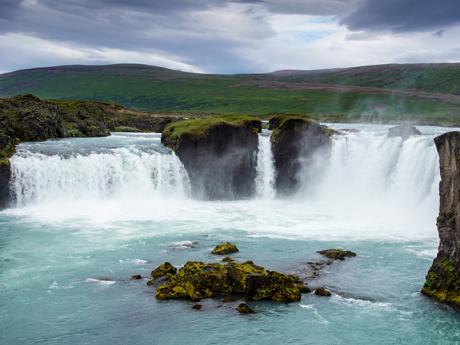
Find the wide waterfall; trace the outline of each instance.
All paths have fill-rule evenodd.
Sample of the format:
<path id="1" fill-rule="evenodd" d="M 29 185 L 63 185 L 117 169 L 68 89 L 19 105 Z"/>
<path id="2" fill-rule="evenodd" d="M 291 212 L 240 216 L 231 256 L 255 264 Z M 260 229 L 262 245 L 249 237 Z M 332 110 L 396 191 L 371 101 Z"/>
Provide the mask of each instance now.
<path id="1" fill-rule="evenodd" d="M 389 125 L 328 124 L 341 133 L 334 136 L 330 151 L 318 154 L 299 171 L 300 187 L 294 195 L 277 197 L 274 182 L 276 176 L 269 131 L 260 132 L 256 168 L 256 193 L 252 199 L 232 200 L 198 200 L 193 197 L 187 172 L 178 158 L 160 143 L 160 134 L 117 133 L 105 138 L 74 138 L 20 144 L 12 161 L 12 185 L 16 203 L 0 213 L 0 322 L 8 332 L 0 333 L 1 343 L 54 344 L 70 343 L 99 344 L 100 335 L 104 333 L 104 342 L 115 345 L 156 343 L 195 344 L 211 343 L 240 344 L 285 343 L 288 338 L 292 344 L 372 344 L 377 339 L 395 339 L 406 344 L 458 344 L 460 324 L 457 314 L 426 299 L 419 292 L 439 245 L 435 222 L 439 204 L 438 196 L 439 168 L 433 138 L 449 129 L 437 127 L 419 127 L 423 134 L 405 139 L 387 137 Z M 308 264 L 322 259 L 317 251 L 329 248 L 343 248 L 357 253 L 356 257 L 325 267 L 319 278 L 309 282 L 311 287 L 326 286 L 334 294 L 328 298 L 305 293 L 299 303 L 281 304 L 249 302 L 258 312 L 254 315 L 237 315 L 235 308 L 241 301 L 225 303 L 217 299 L 202 299 L 203 310 L 197 313 L 187 301 L 159 302 L 154 299 L 155 289 L 145 284 L 153 268 L 166 261 L 178 267 L 189 261 L 221 261 L 209 253 L 216 244 L 225 241 L 235 242 L 240 251 L 232 256 L 239 261 L 253 260 L 256 264 L 286 273 L 308 275 Z M 129 277 L 140 274 L 144 279 L 134 280 Z"/>

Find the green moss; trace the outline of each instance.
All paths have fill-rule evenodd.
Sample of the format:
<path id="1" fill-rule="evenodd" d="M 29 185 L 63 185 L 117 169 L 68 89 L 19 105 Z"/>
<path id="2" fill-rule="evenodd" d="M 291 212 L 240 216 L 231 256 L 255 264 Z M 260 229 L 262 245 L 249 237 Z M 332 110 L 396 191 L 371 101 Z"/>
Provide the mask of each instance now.
<path id="1" fill-rule="evenodd" d="M 449 303 L 460 306 L 460 280 L 457 276 L 455 270 L 455 266 L 452 261 L 447 258 L 443 260 L 436 266 L 439 273 L 435 272 L 436 268 L 432 268 L 426 277 L 426 281 L 422 289 L 422 293 L 443 302 Z"/>
<path id="2" fill-rule="evenodd" d="M 219 125 L 225 124 L 234 127 L 245 127 L 259 123 L 259 119 L 249 116 L 238 115 L 240 116 L 215 116 L 203 118 L 198 118 L 178 121 L 167 125 L 163 133 L 166 136 L 174 140 L 176 140 L 185 135 L 197 139 L 205 137 L 209 131 L 211 129 Z"/>
<path id="3" fill-rule="evenodd" d="M 225 242 L 218 245 L 213 249 L 212 254 L 217 255 L 226 255 L 238 252 L 239 251 L 236 245 L 228 242 Z"/>
<path id="4" fill-rule="evenodd" d="M 126 126 L 118 126 L 114 128 L 114 132 L 140 132 L 137 128 Z"/>
<path id="5" fill-rule="evenodd" d="M 246 298 L 254 300 L 267 299 L 280 302 L 298 301 L 301 296 L 301 291 L 304 286 L 302 281 L 297 277 L 267 270 L 264 268 L 256 265 L 251 261 L 241 263 L 235 262 L 223 263 L 205 263 L 197 261 L 188 261 L 175 275 L 170 273 L 168 281 L 157 289 L 156 297 L 159 299 L 173 299 L 186 298 L 195 301 L 205 298 L 215 297 L 219 295 L 244 294 Z"/>

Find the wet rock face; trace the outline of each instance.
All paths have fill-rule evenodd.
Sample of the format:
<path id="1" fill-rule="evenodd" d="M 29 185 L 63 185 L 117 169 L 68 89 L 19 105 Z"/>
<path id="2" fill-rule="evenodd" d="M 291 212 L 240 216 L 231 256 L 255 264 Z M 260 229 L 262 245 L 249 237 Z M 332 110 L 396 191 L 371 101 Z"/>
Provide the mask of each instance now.
<path id="1" fill-rule="evenodd" d="M 421 292 L 426 295 L 437 299 L 442 302 L 447 302 L 460 306 L 460 132 L 450 132 L 437 137 L 435 141 L 440 160 L 441 179 L 439 191 L 440 195 L 440 212 L 437 221 L 440 242 L 437 255 L 427 275 L 425 284 Z"/>
<path id="2" fill-rule="evenodd" d="M 303 167 L 307 167 L 311 165 L 316 155 L 328 155 L 331 145 L 331 136 L 334 132 L 314 121 L 305 118 L 295 117 L 289 118 L 275 117 L 270 120 L 270 126 L 273 130 L 271 140 L 276 172 L 276 179 L 275 183 L 278 195 L 288 195 L 294 192 L 298 189 L 300 182 L 300 173 Z"/>
<path id="3" fill-rule="evenodd" d="M 3 161 L 5 162 L 0 161 L 0 209 L 7 207 L 10 201 L 10 182 L 11 174 L 10 165 L 8 161 Z"/>
<path id="4" fill-rule="evenodd" d="M 295 276 L 287 275 L 274 271 L 270 271 L 249 261 L 241 263 L 236 262 L 222 263 L 207 263 L 189 261 L 175 274 L 168 275 L 168 280 L 157 288 L 156 299 L 188 299 L 196 301 L 206 298 L 239 294 L 243 295 L 250 300 L 270 300 L 280 302 L 291 302 L 300 300 L 302 291 L 305 291 L 305 286 L 302 280 Z"/>
<path id="5" fill-rule="evenodd" d="M 318 251 L 318 253 L 332 260 L 344 260 L 347 258 L 356 256 L 356 253 L 355 253 L 351 251 L 345 250 L 338 248 L 334 249 L 329 249 Z"/>
<path id="6" fill-rule="evenodd" d="M 214 124 L 202 129 L 200 135 L 193 135 L 185 132 L 175 137 L 163 131 L 162 141 L 165 145 L 173 149 L 183 164 L 188 173 L 191 183 L 193 196 L 201 199 L 220 200 L 228 200 L 252 197 L 255 193 L 255 185 L 258 143 L 258 133 L 261 128 L 261 121 L 256 120 L 238 125 L 223 123 Z"/>
<path id="7" fill-rule="evenodd" d="M 387 137 L 391 138 L 392 137 L 399 137 L 405 140 L 412 136 L 419 135 L 423 134 L 415 127 L 410 125 L 399 125 L 401 126 L 397 126 L 390 128 L 388 132 Z"/>

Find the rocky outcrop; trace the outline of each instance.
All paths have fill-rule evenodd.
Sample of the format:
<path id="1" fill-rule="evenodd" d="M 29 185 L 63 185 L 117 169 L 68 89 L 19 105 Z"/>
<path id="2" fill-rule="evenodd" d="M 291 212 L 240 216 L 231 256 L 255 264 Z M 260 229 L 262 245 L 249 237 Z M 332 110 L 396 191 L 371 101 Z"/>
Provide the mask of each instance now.
<path id="1" fill-rule="evenodd" d="M 156 293 L 156 298 L 161 300 L 170 299 L 188 299 L 196 301 L 206 298 L 239 294 L 250 300 L 270 300 L 280 302 L 292 302 L 300 300 L 302 292 L 310 291 L 299 277 L 291 275 L 285 275 L 275 271 L 271 271 L 256 265 L 251 261 L 244 262 L 208 263 L 189 261 L 175 274 L 166 274 L 166 282 L 158 287 Z"/>
<path id="2" fill-rule="evenodd" d="M 292 193 L 298 189 L 300 183 L 300 179 L 299 175 L 302 168 L 311 165 L 315 155 L 328 154 L 331 144 L 331 137 L 334 131 L 314 121 L 304 117 L 292 116 L 276 116 L 270 119 L 269 128 L 273 130 L 271 138 L 276 174 L 276 180 L 275 182 L 277 193 L 283 195 L 287 195 Z"/>
<path id="3" fill-rule="evenodd" d="M 137 115 L 124 117 L 120 117 L 116 120 L 115 129 L 117 131 L 124 131 L 122 130 L 117 130 L 117 128 L 132 128 L 140 132 L 155 132 L 162 133 L 168 124 L 178 121 L 185 120 L 181 117 L 175 116 L 159 116 L 147 114 L 143 115 Z"/>
<path id="4" fill-rule="evenodd" d="M 344 250 L 340 248 L 336 248 L 334 249 L 329 249 L 318 251 L 318 253 L 332 260 L 339 260 L 343 261 L 347 258 L 354 257 L 356 256 L 356 253 L 352 252 L 353 251 Z"/>
<path id="5" fill-rule="evenodd" d="M 228 242 L 225 242 L 218 245 L 213 249 L 212 254 L 217 255 L 226 255 L 238 252 L 239 251 L 236 245 Z"/>
<path id="6" fill-rule="evenodd" d="M 434 140 L 439 154 L 440 162 L 441 179 L 439 191 L 440 197 L 440 212 L 437 221 L 440 242 L 437 255 L 427 275 L 425 284 L 421 292 L 426 295 L 434 298 L 442 302 L 450 303 L 460 307 L 460 132 L 452 132 L 441 135 Z"/>
<path id="7" fill-rule="evenodd" d="M 399 137 L 403 139 L 401 140 L 407 140 L 409 137 L 419 135 L 423 134 L 415 127 L 410 125 L 409 125 L 401 125 L 390 128 L 388 132 L 387 137 L 391 138 L 392 137 Z"/>
<path id="8" fill-rule="evenodd" d="M 255 183 L 258 145 L 258 133 L 261 129 L 261 121 L 250 117 L 213 117 L 201 119 L 194 119 L 175 122 L 166 127 L 162 135 L 162 144 L 174 150 L 188 172 L 191 183 L 193 195 L 198 198 L 218 200 L 248 198 L 255 194 Z"/>
<path id="9" fill-rule="evenodd" d="M 108 136 L 118 120 L 128 120 L 134 116 L 139 119 L 150 114 L 131 111 L 115 105 L 99 102 L 68 100 L 58 100 L 48 101 L 42 100 L 32 95 L 21 95 L 9 98 L 0 99 L 0 208 L 5 207 L 10 201 L 10 179 L 11 175 L 9 159 L 14 153 L 17 144 L 23 141 L 42 141 L 50 138 L 100 136 Z"/>

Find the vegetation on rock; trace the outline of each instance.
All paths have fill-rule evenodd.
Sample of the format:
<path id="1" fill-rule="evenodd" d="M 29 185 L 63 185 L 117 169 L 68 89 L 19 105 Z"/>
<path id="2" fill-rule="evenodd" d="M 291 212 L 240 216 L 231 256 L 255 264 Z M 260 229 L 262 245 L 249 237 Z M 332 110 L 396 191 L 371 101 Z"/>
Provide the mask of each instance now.
<path id="1" fill-rule="evenodd" d="M 218 245 L 212 250 L 212 254 L 219 255 L 226 255 L 238 252 L 239 251 L 236 245 L 228 242 L 225 242 Z M 226 262 L 230 261 L 228 259 L 224 258 Z"/>
<path id="2" fill-rule="evenodd" d="M 241 314 L 251 314 L 255 313 L 255 311 L 245 303 L 241 303 L 236 307 L 237 311 Z"/>
<path id="3" fill-rule="evenodd" d="M 302 291 L 304 290 L 304 284 L 299 277 L 283 274 L 275 271 L 271 271 L 256 265 L 251 261 L 244 262 L 212 263 L 206 263 L 193 261 L 189 261 L 174 275 L 172 274 L 168 275 L 168 280 L 157 288 L 156 299 L 189 299 L 194 301 L 198 301 L 204 298 L 241 294 L 250 300 L 270 300 L 280 302 L 291 302 L 300 300 Z"/>
<path id="4" fill-rule="evenodd" d="M 345 258 L 350 257 L 355 257 L 356 255 L 357 254 L 351 251 L 345 250 L 338 248 L 335 249 L 330 249 L 318 251 L 320 254 L 330 259 L 335 260 L 345 260 Z"/>
<path id="5" fill-rule="evenodd" d="M 270 128 L 273 130 L 271 138 L 271 142 L 276 172 L 276 177 L 275 182 L 277 193 L 284 195 L 293 193 L 298 189 L 299 183 L 299 174 L 301 169 L 309 167 L 317 154 L 327 154 L 332 142 L 330 137 L 337 132 L 327 127 L 321 125 L 315 121 L 306 117 L 292 116 L 275 116 L 270 119 Z"/>
<path id="6" fill-rule="evenodd" d="M 194 119 L 178 121 L 167 126 L 163 132 L 161 140 L 163 144 L 174 150 L 188 172 L 194 197 L 205 199 L 238 199 L 252 197 L 255 193 L 255 185 L 258 143 L 258 133 L 261 129 L 261 121 L 255 118 L 246 116 L 232 116 L 228 117 L 218 117 Z"/>
<path id="7" fill-rule="evenodd" d="M 438 253 L 427 275 L 425 284 L 422 289 L 422 293 L 437 300 L 455 305 L 460 307 L 460 191 L 460 132 L 450 132 L 435 138 L 436 145 L 440 159 L 441 180 L 440 185 L 440 212 L 437 221 L 437 225 L 440 239 Z"/>

